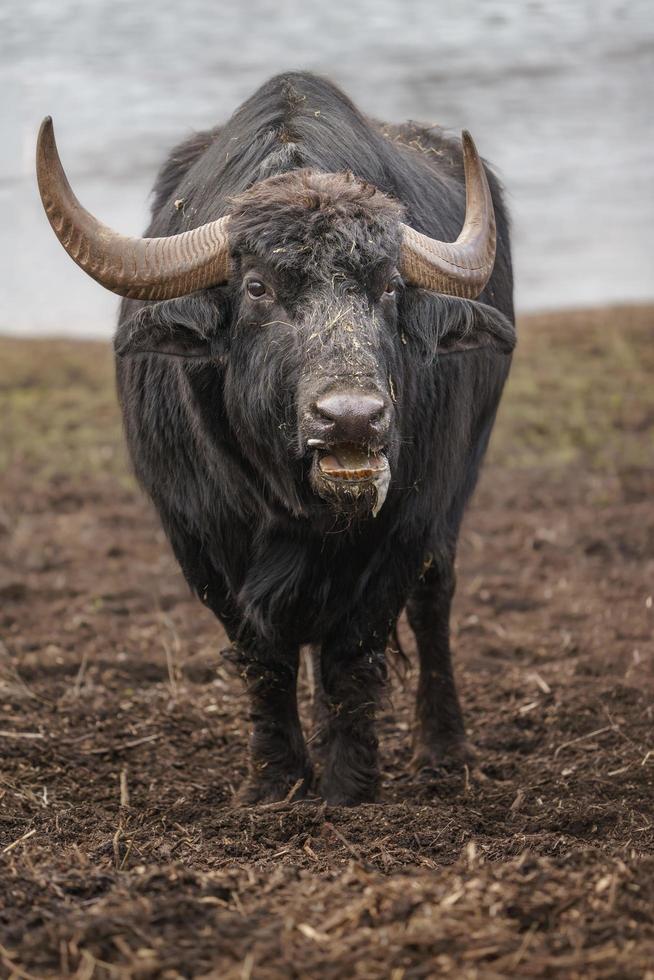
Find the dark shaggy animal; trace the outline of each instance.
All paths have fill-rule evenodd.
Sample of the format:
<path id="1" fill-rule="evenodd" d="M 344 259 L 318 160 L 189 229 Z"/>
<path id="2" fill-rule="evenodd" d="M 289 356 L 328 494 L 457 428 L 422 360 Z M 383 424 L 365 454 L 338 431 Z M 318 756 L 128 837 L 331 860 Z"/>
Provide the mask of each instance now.
<path id="1" fill-rule="evenodd" d="M 224 625 L 250 700 L 251 735 L 249 773 L 239 799 L 248 803 L 283 799 L 296 783 L 298 796 L 311 788 L 312 767 L 298 717 L 296 690 L 300 646 L 309 643 L 316 652 L 321 734 L 321 795 L 331 803 L 352 804 L 376 799 L 379 781 L 375 712 L 386 680 L 385 647 L 404 605 L 416 636 L 420 663 L 414 742 L 415 766 L 434 766 L 467 758 L 464 728 L 452 672 L 448 631 L 457 539 L 465 505 L 475 485 L 509 367 L 514 340 L 511 266 L 507 220 L 497 181 L 488 174 L 497 226 L 497 250 L 493 273 L 477 301 L 417 287 L 401 279 L 401 223 L 442 242 L 454 242 L 462 226 L 466 203 L 461 144 L 433 128 L 381 125 L 363 116 L 335 86 L 310 74 L 288 74 L 272 79 L 241 107 L 224 127 L 193 136 L 174 150 L 157 177 L 149 237 L 166 237 L 207 224 L 229 214 L 229 254 L 221 284 L 160 302 L 125 300 L 115 341 L 118 386 L 128 444 L 138 478 L 154 502 L 187 582 Z"/>

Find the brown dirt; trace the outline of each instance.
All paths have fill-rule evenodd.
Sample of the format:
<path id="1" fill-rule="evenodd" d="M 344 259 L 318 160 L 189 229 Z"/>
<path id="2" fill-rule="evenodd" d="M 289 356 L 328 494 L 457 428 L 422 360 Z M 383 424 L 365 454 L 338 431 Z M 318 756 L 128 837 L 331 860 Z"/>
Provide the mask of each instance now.
<path id="1" fill-rule="evenodd" d="M 395 676 L 380 726 L 385 777 L 382 802 L 353 809 L 327 808 L 319 801 L 235 810 L 230 800 L 244 773 L 246 732 L 241 689 L 219 656 L 225 638 L 208 612 L 190 598 L 153 515 L 126 472 L 106 347 L 89 343 L 0 340 L 0 412 L 7 433 L 0 450 L 3 473 L 0 519 L 0 975 L 21 978 L 345 978 L 501 977 L 654 978 L 654 672 L 653 668 L 654 478 L 654 309 L 639 308 L 532 318 L 522 324 L 522 340 L 482 482 L 462 533 L 454 633 L 459 684 L 479 771 L 414 775 L 408 771 L 413 672 Z"/>

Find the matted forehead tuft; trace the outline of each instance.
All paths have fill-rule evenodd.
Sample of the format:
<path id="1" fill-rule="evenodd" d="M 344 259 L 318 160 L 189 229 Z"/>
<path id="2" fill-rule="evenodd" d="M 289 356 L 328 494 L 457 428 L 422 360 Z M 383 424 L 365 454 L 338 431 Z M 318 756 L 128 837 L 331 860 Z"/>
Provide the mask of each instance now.
<path id="1" fill-rule="evenodd" d="M 308 169 L 299 169 L 268 178 L 255 184 L 246 191 L 232 199 L 234 215 L 262 207 L 298 207 L 310 212 L 323 211 L 336 211 L 365 219 L 383 215 L 400 220 L 402 216 L 402 207 L 398 202 L 372 185 L 357 178 L 351 172 L 335 173 L 326 173 Z"/>
<path id="2" fill-rule="evenodd" d="M 399 227 L 404 211 L 399 203 L 373 186 L 358 179 L 350 173 L 324 173 L 304 169 L 290 172 L 261 181 L 234 199 L 230 222 L 230 244 L 235 252 L 246 251 L 285 267 L 296 267 L 299 272 L 306 263 L 322 267 L 327 275 L 330 265 L 345 263 L 351 267 L 387 258 L 396 261 L 399 247 Z"/>

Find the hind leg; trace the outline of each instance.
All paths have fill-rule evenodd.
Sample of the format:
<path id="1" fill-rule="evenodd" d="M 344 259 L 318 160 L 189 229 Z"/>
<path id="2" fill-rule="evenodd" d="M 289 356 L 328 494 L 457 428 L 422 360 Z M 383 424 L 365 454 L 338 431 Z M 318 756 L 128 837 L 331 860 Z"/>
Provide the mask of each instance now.
<path id="1" fill-rule="evenodd" d="M 407 604 L 408 619 L 416 638 L 419 661 L 419 674 L 414 735 L 414 752 L 412 764 L 417 769 L 452 764 L 462 764 L 472 760 L 472 753 L 466 742 L 464 724 L 452 670 L 449 626 L 451 603 L 455 587 L 455 577 L 452 554 L 448 554 L 433 559 L 422 575 Z"/>
<path id="2" fill-rule="evenodd" d="M 322 762 L 325 754 L 330 717 L 328 699 L 323 685 L 320 646 L 314 645 L 307 652 L 307 671 L 309 675 L 310 699 L 310 714 L 311 734 L 308 740 L 313 758 Z"/>

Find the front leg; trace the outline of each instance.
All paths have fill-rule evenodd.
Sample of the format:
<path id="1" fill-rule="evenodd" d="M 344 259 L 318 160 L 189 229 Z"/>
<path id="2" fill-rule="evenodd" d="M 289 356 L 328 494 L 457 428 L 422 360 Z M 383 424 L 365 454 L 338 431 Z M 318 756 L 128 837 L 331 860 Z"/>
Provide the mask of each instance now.
<path id="1" fill-rule="evenodd" d="M 249 745 L 248 778 L 237 795 L 237 802 L 243 804 L 267 803 L 283 800 L 298 782 L 293 798 L 298 799 L 305 795 L 311 785 L 312 773 L 298 714 L 296 690 L 299 649 L 264 656 L 259 649 L 248 649 L 239 645 L 230 652 L 230 659 L 235 660 L 249 698 L 251 727 Z"/>
<path id="2" fill-rule="evenodd" d="M 417 695 L 413 764 L 414 768 L 435 768 L 441 765 L 459 765 L 472 761 L 472 753 L 465 739 L 465 729 L 452 669 L 449 626 L 451 603 L 455 587 L 453 556 L 447 554 L 434 557 L 424 571 L 407 604 L 408 619 L 416 637 L 420 668 Z"/>
<path id="3" fill-rule="evenodd" d="M 320 787 L 321 794 L 328 803 L 348 805 L 375 801 L 379 786 L 378 743 L 375 727 L 375 713 L 386 679 L 385 646 L 386 636 L 380 639 L 350 645 L 331 639 L 323 643 L 320 660 L 322 685 L 326 712 L 326 729 L 324 733 L 324 767 Z"/>
<path id="4" fill-rule="evenodd" d="M 225 579 L 210 562 L 201 541 L 181 532 L 179 525 L 169 518 L 165 523 L 173 548 L 187 580 L 202 601 L 221 621 L 233 645 L 224 655 L 235 667 L 244 682 L 249 699 L 251 729 L 247 780 L 237 795 L 237 802 L 249 804 L 282 801 L 299 781 L 294 799 L 305 795 L 311 783 L 312 772 L 298 716 L 296 691 L 299 649 L 283 642 L 265 641 L 246 624 Z"/>

